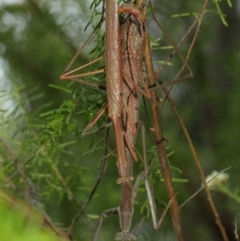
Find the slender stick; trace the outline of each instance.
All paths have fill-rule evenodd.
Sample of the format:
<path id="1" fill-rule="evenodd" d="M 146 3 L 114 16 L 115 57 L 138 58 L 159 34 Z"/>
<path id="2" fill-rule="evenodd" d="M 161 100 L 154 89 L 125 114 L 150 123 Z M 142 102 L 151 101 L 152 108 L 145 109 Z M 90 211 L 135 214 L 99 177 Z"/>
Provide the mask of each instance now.
<path id="1" fill-rule="evenodd" d="M 183 232 L 181 224 L 179 208 L 178 203 L 176 198 L 171 176 L 171 172 L 168 163 L 168 161 L 164 144 L 165 144 L 163 133 L 161 126 L 161 121 L 160 112 L 158 104 L 158 99 L 156 91 L 151 91 L 151 105 L 153 124 L 154 134 L 155 140 L 157 147 L 160 165 L 162 171 L 165 184 L 168 198 L 172 200 L 170 208 L 171 209 L 173 224 L 175 231 L 179 241 L 183 241 L 184 239 Z M 155 77 L 152 64 L 151 55 L 150 45 L 148 37 L 146 37 L 147 45 L 146 43 L 145 60 L 146 68 L 148 84 L 150 88 L 155 87 L 156 83 Z"/>

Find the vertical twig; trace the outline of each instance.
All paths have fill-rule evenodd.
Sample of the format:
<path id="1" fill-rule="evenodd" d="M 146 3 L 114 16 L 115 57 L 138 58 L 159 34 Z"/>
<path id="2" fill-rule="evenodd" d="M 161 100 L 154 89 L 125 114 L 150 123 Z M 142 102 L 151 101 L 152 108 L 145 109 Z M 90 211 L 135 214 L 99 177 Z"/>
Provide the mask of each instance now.
<path id="1" fill-rule="evenodd" d="M 174 189 L 172 181 L 170 168 L 168 164 L 168 161 L 165 148 L 165 141 L 163 136 L 163 132 L 161 126 L 161 118 L 159 109 L 157 92 L 152 90 L 151 95 L 151 107 L 153 124 L 154 134 L 156 144 L 160 163 L 160 169 L 161 167 L 167 194 L 170 201 L 171 198 L 171 205 L 170 207 L 172 215 L 173 225 L 177 236 L 179 241 L 184 241 L 183 231 L 181 224 L 179 208 Z M 145 62 L 147 75 L 147 79 L 149 88 L 156 86 L 155 74 L 154 73 L 152 63 L 150 45 L 149 39 L 150 38 L 146 37 L 146 41 Z"/>

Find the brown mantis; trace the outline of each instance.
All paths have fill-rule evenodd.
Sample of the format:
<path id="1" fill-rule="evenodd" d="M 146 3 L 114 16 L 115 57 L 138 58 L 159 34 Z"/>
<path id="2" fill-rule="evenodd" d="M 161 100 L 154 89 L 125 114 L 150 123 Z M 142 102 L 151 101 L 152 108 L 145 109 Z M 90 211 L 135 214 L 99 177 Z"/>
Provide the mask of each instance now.
<path id="1" fill-rule="evenodd" d="M 142 11 L 145 5 L 145 1 L 140 1 L 139 8 L 124 6 L 118 10 L 117 2 L 109 1 L 106 1 L 106 37 L 105 42 L 106 72 L 107 86 L 108 104 L 104 108 L 108 107 L 108 115 L 112 121 L 115 133 L 118 158 L 117 159 L 117 164 L 120 177 L 116 182 L 121 184 L 122 194 L 120 205 L 118 210 L 122 232 L 116 234 L 116 240 L 132 240 L 136 239 L 136 235 L 128 232 L 131 226 L 131 220 L 133 213 L 133 204 L 137 188 L 141 178 L 146 178 L 146 187 L 150 202 L 150 206 L 153 217 L 154 226 L 158 227 L 160 223 L 156 223 L 155 206 L 149 184 L 146 174 L 142 174 L 137 178 L 136 185 L 132 188 L 132 164 L 134 159 L 136 159 L 135 148 L 136 135 L 138 127 L 139 117 L 138 111 L 139 107 L 139 102 L 138 91 L 149 97 L 149 91 L 145 86 L 145 91 L 141 90 L 140 85 L 142 81 L 141 72 L 142 61 L 145 57 L 143 53 L 147 48 L 145 42 L 146 37 L 144 27 L 144 15 Z M 131 13 L 122 28 L 122 48 L 120 42 L 120 35 L 118 11 Z M 174 224 L 178 231 L 177 235 L 180 240 L 184 240 L 181 229 L 177 207 L 176 201 L 173 210 L 176 215 L 174 220 L 179 220 Z M 131 35 L 134 31 L 139 33 L 135 40 Z M 73 78 L 73 76 L 68 76 L 69 72 L 61 77 L 63 78 Z M 175 199 L 174 191 L 170 193 L 169 198 Z M 94 239 L 98 236 L 99 225 L 95 234 Z M 123 49 L 123 56 L 121 56 L 121 49 Z M 116 210 L 109 210 L 105 213 L 111 212 Z M 147 174 L 147 166 L 145 166 L 145 171 Z M 127 22 L 130 17 L 132 22 Z M 154 72 L 150 74 L 154 77 Z M 183 63 L 188 66 L 186 62 Z M 152 83 L 149 84 L 154 87 Z"/>
<path id="2" fill-rule="evenodd" d="M 120 176 L 116 183 L 121 184 L 122 194 L 120 205 L 118 211 L 119 213 L 120 225 L 122 232 L 116 234 L 116 240 L 135 240 L 137 236 L 129 232 L 131 225 L 131 221 L 133 213 L 133 205 L 136 194 L 136 190 L 139 185 L 142 178 L 146 177 L 147 173 L 140 174 L 133 190 L 132 185 L 132 172 L 133 160 L 137 159 L 135 151 L 135 145 L 139 119 L 139 99 L 138 92 L 141 92 L 150 98 L 150 94 L 145 84 L 146 93 L 140 89 L 141 82 L 143 82 L 141 74 L 143 55 L 145 48 L 145 42 L 144 15 L 143 10 L 145 6 L 144 2 L 139 3 L 139 8 L 127 5 L 122 5 L 119 10 L 117 4 L 112 1 L 106 1 L 106 28 L 105 41 L 106 77 L 108 100 L 108 115 L 112 121 L 115 132 L 117 150 L 118 154 L 117 164 Z M 162 218 L 158 224 L 155 213 L 155 204 L 152 197 L 152 192 L 148 181 L 146 178 L 146 187 L 150 200 L 153 217 L 154 227 L 160 226 Z M 121 28 L 122 40 L 120 39 L 119 18 L 119 12 L 127 12 L 134 12 L 137 18 L 134 15 L 130 14 Z M 147 172 L 147 167 L 145 163 L 145 171 Z M 97 237 L 97 231 L 94 238 Z M 65 75 L 61 77 L 66 78 Z"/>
<path id="3" fill-rule="evenodd" d="M 157 223 L 156 213 L 156 209 L 150 185 L 147 176 L 147 171 L 148 173 L 146 162 L 145 165 L 145 173 L 140 173 L 133 188 L 132 183 L 133 178 L 132 176 L 133 160 L 136 159 L 135 146 L 137 131 L 139 123 L 139 109 L 140 105 L 138 96 L 140 91 L 148 97 L 151 97 L 147 89 L 146 93 L 140 90 L 140 85 L 142 81 L 141 71 L 146 41 L 145 39 L 144 18 L 143 10 L 145 5 L 142 1 L 138 8 L 131 6 L 122 6 L 119 11 L 122 12 L 126 11 L 130 12 L 134 12 L 137 18 L 132 14 L 128 16 L 125 22 L 121 27 L 122 41 L 122 59 L 121 57 L 123 78 L 122 91 L 122 97 L 123 99 L 121 103 L 123 106 L 120 107 L 121 131 L 120 137 L 122 137 L 122 132 L 124 139 L 124 155 L 126 162 L 126 169 L 120 168 L 119 172 L 121 176 L 117 181 L 117 183 L 121 184 L 121 200 L 118 210 L 121 230 L 123 231 L 116 234 L 115 239 L 118 240 L 136 240 L 137 236 L 129 231 L 131 227 L 131 223 L 133 212 L 133 205 L 139 184 L 141 179 L 146 178 L 145 183 L 150 202 L 150 207 L 153 219 L 154 228 L 158 228 L 161 224 L 162 218 Z M 99 230 L 102 223 L 102 218 L 101 218 L 94 235 L 93 240 L 97 239 Z M 104 212 L 101 216 L 103 217 L 116 210 L 115 208 Z M 113 38 L 111 42 L 115 42 Z M 108 31 L 107 26 L 105 31 Z M 113 37 L 116 38 L 117 34 Z M 120 172 L 126 170 L 126 172 Z"/>

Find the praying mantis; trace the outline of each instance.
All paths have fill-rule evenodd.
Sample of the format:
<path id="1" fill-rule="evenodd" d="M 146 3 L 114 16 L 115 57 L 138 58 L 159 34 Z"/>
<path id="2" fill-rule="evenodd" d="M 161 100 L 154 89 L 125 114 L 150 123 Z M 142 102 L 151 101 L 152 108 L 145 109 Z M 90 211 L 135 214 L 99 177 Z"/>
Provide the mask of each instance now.
<path id="1" fill-rule="evenodd" d="M 116 183 L 121 184 L 122 192 L 122 199 L 118 210 L 122 232 L 116 235 L 116 240 L 127 240 L 136 239 L 136 235 L 128 232 L 131 226 L 131 221 L 133 213 L 132 174 L 133 159 L 137 159 L 134 148 L 136 139 L 137 129 L 139 114 L 139 100 L 137 87 L 140 86 L 141 77 L 142 53 L 145 47 L 145 36 L 143 27 L 143 23 L 139 21 L 131 14 L 121 29 L 122 39 L 122 44 L 121 44 L 118 13 L 121 12 L 136 10 L 138 17 L 144 18 L 144 14 L 138 9 L 131 6 L 124 5 L 119 10 L 117 3 L 112 1 L 106 1 L 106 23 L 105 46 L 106 81 L 107 85 L 106 89 L 108 97 L 108 113 L 113 125 L 115 133 L 118 158 L 117 159 L 117 164 L 120 176 Z M 141 31 L 136 38 L 141 40 L 132 40 L 134 33 L 138 32 L 138 29 L 141 24 Z M 140 59 L 135 58 L 139 51 Z M 141 2 L 141 8 L 143 9 L 145 4 Z M 133 56 L 129 57 L 131 53 Z"/>
<path id="2" fill-rule="evenodd" d="M 156 89 L 156 85 L 155 80 L 151 83 L 151 79 L 157 79 L 151 65 L 149 41 L 145 29 L 145 16 L 144 11 L 146 4 L 144 0 L 138 1 L 137 5 L 123 5 L 119 8 L 116 1 L 106 0 L 106 22 L 105 45 L 105 56 L 106 90 L 108 98 L 108 102 L 103 108 L 101 113 L 108 108 L 108 117 L 111 119 L 115 135 L 117 155 L 117 165 L 120 178 L 117 179 L 117 183 L 121 185 L 121 199 L 119 208 L 105 211 L 102 216 L 118 211 L 119 215 L 120 225 L 122 231 L 116 234 L 115 240 L 136 240 L 137 236 L 133 233 L 129 232 L 133 213 L 133 205 L 139 184 L 141 179 L 145 179 L 145 183 L 150 205 L 154 228 L 158 228 L 161 224 L 162 218 L 157 222 L 156 213 L 156 209 L 151 188 L 147 176 L 148 171 L 147 164 L 144 163 L 145 170 L 137 177 L 135 185 L 132 186 L 133 177 L 132 176 L 133 160 L 137 160 L 137 156 L 135 150 L 135 144 L 140 121 L 139 120 L 139 93 L 141 93 L 152 101 L 152 105 L 154 122 L 154 130 L 157 146 L 163 151 L 159 151 L 165 161 L 163 171 L 168 192 L 168 196 L 173 217 L 173 221 L 177 236 L 179 240 L 184 240 L 180 220 L 178 205 L 176 199 L 176 195 L 171 182 L 171 176 L 164 152 L 163 141 L 163 137 L 158 136 L 160 122 L 154 109 L 158 108 L 157 98 L 153 91 Z M 61 79 L 75 79 L 84 75 L 72 75 L 73 70 L 62 75 Z M 149 82 L 147 87 L 141 74 L 143 61 L 146 65 L 147 78 Z M 128 13 L 125 23 L 120 28 L 119 21 L 119 13 Z M 93 237 L 93 240 L 97 240 L 102 222 L 101 218 Z M 164 89 L 166 96 L 171 101 L 168 90 Z M 185 59 L 184 66 L 190 69 Z M 94 73 L 100 73 L 100 71 L 95 71 Z M 143 85 L 143 90 L 140 86 Z"/>

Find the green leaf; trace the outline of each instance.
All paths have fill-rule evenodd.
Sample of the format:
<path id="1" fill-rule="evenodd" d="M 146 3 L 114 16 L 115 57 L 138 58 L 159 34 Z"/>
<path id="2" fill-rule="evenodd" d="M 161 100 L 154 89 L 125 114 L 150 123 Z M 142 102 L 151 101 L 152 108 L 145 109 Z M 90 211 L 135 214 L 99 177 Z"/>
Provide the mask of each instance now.
<path id="1" fill-rule="evenodd" d="M 72 93 L 72 91 L 62 86 L 57 85 L 53 84 L 49 84 L 48 86 L 54 88 L 68 93 Z"/>
<path id="2" fill-rule="evenodd" d="M 76 142 L 78 141 L 75 140 L 73 141 L 62 143 L 58 146 L 61 148 L 77 143 Z"/>
<path id="3" fill-rule="evenodd" d="M 229 6 L 229 7 L 233 7 L 232 6 L 231 0 L 227 0 L 227 2 Z"/>
<path id="4" fill-rule="evenodd" d="M 224 14 L 223 13 L 221 9 L 219 4 L 219 0 L 215 0 L 217 1 L 214 1 L 217 9 L 217 11 L 221 19 L 223 24 L 228 27 L 228 24 L 226 20 L 226 15 Z"/>
<path id="5" fill-rule="evenodd" d="M 183 183 L 189 182 L 188 179 L 176 178 L 172 178 L 173 183 L 174 182 Z"/>
<path id="6" fill-rule="evenodd" d="M 95 220 L 99 219 L 99 215 L 91 214 L 87 214 L 86 216 L 91 219 L 95 219 Z"/>

